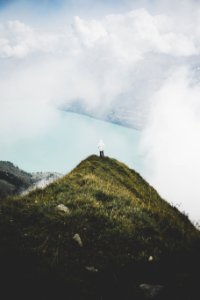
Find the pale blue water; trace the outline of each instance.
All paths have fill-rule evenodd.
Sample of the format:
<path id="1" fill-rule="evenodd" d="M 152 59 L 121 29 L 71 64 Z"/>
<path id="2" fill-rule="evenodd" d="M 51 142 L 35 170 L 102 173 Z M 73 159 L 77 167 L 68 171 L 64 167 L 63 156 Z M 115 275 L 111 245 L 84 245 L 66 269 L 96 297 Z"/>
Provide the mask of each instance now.
<path id="1" fill-rule="evenodd" d="M 45 135 L 35 138 L 21 141 L 15 144 L 11 147 L 4 148 L 0 148 L 0 160 L 8 160 L 26 171 L 54 171 L 63 173 L 67 173 L 81 161 L 91 154 L 98 154 L 98 150 L 97 146 L 100 138 L 101 140 L 102 138 L 106 146 L 105 151 L 105 155 L 118 159 L 141 173 L 142 173 L 142 158 L 139 152 L 139 144 L 140 134 L 138 131 L 113 124 L 93 119 L 89 117 L 67 112 L 61 112 L 60 119 L 53 128 Z"/>

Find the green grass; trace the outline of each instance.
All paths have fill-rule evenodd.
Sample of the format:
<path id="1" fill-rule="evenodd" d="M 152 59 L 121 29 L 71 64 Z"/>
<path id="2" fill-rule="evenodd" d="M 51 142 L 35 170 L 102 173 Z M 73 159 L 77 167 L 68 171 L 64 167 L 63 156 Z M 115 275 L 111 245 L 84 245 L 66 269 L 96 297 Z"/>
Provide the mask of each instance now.
<path id="1" fill-rule="evenodd" d="M 20 257 L 22 268 L 19 274 L 32 274 L 30 270 L 34 270 L 37 275 L 31 275 L 33 282 L 39 273 L 50 282 L 51 278 L 45 276 L 52 273 L 53 281 L 58 280 L 70 291 L 74 286 L 79 289 L 79 294 L 74 293 L 73 297 L 68 299 L 98 299 L 105 289 L 107 277 L 111 284 L 118 282 L 125 290 L 131 275 L 135 284 L 145 280 L 155 281 L 159 279 L 165 283 L 175 274 L 186 272 L 191 277 L 198 259 L 199 243 L 199 231 L 195 229 L 187 217 L 162 199 L 156 191 L 137 173 L 119 161 L 106 157 L 102 159 L 93 155 L 83 161 L 69 174 L 53 183 L 43 190 L 36 190 L 23 197 L 8 198 L 0 203 L 0 257 L 6 268 L 9 261 Z M 66 215 L 57 211 L 56 206 L 62 203 L 70 209 L 70 214 Z M 72 238 L 77 232 L 83 241 L 83 247 L 79 247 Z M 86 270 L 86 266 L 93 266 L 100 271 L 96 274 L 91 274 Z M 27 271 L 24 265 L 24 260 L 31 268 Z M 153 262 L 148 262 L 149 256 L 153 256 Z M 133 293 L 128 290 L 126 299 Z M 152 273 L 153 268 L 158 271 Z M 30 265 L 34 260 L 34 266 Z M 123 278 L 127 278 L 124 284 Z"/>

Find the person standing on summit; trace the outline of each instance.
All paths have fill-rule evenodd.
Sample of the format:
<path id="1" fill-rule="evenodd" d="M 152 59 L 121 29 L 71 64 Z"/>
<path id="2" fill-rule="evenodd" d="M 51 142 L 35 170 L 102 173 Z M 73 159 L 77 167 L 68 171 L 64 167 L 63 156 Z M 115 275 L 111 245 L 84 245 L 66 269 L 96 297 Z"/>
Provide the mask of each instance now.
<path id="1" fill-rule="evenodd" d="M 98 148 L 100 152 L 100 157 L 104 157 L 104 153 L 105 143 L 104 145 L 103 140 L 100 140 L 98 146 Z"/>

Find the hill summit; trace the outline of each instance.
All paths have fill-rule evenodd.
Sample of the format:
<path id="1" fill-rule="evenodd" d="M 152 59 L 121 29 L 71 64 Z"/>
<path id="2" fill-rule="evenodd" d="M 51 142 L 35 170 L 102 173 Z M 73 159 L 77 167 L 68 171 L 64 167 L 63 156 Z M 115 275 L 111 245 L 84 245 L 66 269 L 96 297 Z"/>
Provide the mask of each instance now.
<path id="1" fill-rule="evenodd" d="M 38 299 L 49 299 L 57 296 L 61 299 L 133 299 L 151 299 L 152 292 L 142 291 L 146 283 L 146 289 L 156 284 L 164 288 L 158 299 L 199 299 L 193 297 L 196 293 L 197 266 L 199 262 L 199 233 L 190 222 L 187 217 L 161 198 L 157 192 L 136 172 L 117 160 L 106 157 L 102 158 L 92 155 L 82 162 L 71 172 L 43 189 L 36 190 L 22 197 L 8 198 L 1 202 L 0 209 L 1 214 L 0 223 L 0 252 L 1 274 L 5 286 L 12 283 L 21 297 L 30 298 L 29 289 L 33 291 L 32 295 Z M 157 293 L 152 294 L 157 298 Z M 189 292 L 191 297 L 187 298 Z M 61 298 L 61 294 L 66 296 Z"/>

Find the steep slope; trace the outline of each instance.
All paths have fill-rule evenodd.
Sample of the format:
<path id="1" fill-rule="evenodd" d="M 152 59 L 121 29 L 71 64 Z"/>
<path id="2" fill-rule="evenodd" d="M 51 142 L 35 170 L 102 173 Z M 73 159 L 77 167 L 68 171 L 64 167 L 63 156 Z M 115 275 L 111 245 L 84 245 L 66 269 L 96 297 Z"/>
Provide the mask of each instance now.
<path id="1" fill-rule="evenodd" d="M 172 294 L 178 299 L 194 299 L 199 259 L 199 232 L 195 229 L 186 216 L 163 200 L 153 188 L 137 173 L 118 161 L 106 157 L 102 159 L 96 156 L 91 156 L 82 162 L 69 174 L 53 183 L 44 189 L 34 191 L 24 197 L 12 198 L 2 201 L 0 208 L 1 215 L 0 222 L 0 262 L 2 266 L 1 271 L 5 284 L 11 282 L 16 284 L 16 278 L 20 278 L 16 286 L 21 297 L 27 298 L 26 286 L 35 292 L 34 297 L 43 296 L 38 299 L 60 296 L 64 291 L 65 299 L 133 299 L 145 299 L 145 295 L 140 294 L 139 285 L 146 282 L 163 284 L 167 288 L 161 299 L 173 299 Z M 187 298 L 189 292 L 191 298 Z"/>

